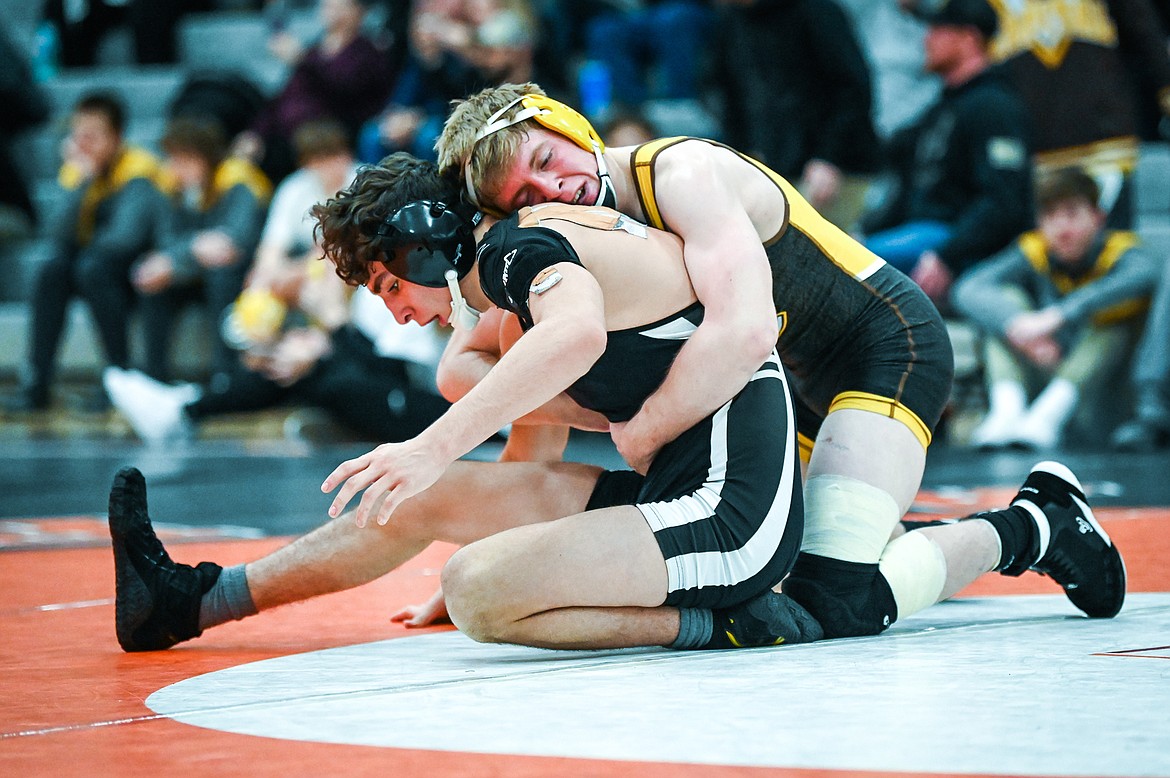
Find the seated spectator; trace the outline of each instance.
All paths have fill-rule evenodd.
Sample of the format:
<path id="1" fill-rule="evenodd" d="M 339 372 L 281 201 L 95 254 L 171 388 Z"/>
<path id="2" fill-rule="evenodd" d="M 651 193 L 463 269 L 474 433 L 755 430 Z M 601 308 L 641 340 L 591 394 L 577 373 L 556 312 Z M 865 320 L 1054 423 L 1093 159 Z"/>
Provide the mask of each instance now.
<path id="1" fill-rule="evenodd" d="M 132 263 L 150 247 L 155 223 L 164 209 L 160 160 L 144 150 L 123 144 L 125 116 L 123 104 L 111 94 L 101 92 L 84 95 L 73 108 L 59 179 L 65 191 L 57 216 L 46 230 L 56 245 L 50 259 L 37 269 L 32 291 L 28 354 L 18 394 L 5 404 L 10 412 L 47 408 L 59 349 L 70 301 L 77 296 L 87 302 L 107 363 L 121 367 L 129 367 L 128 320 L 134 299 L 128 281 Z"/>
<path id="2" fill-rule="evenodd" d="M 300 127 L 294 138 L 302 166 L 277 187 L 247 286 L 224 320 L 225 337 L 240 350 L 241 361 L 221 380 L 204 385 L 171 386 L 136 372 L 111 368 L 102 376 L 110 397 L 141 438 L 148 441 L 164 441 L 192 435 L 200 422 L 213 416 L 295 403 L 323 408 L 337 421 L 365 440 L 396 441 L 413 437 L 443 412 L 448 404 L 437 395 L 431 373 L 438 358 L 441 342 L 432 326 L 422 330 L 397 324 L 380 300 L 364 289 L 350 290 L 321 260 L 308 210 L 350 184 L 357 170 L 343 127 L 334 122 L 313 122 Z M 417 371 L 410 366 L 416 363 L 430 369 Z"/>
<path id="3" fill-rule="evenodd" d="M 5 23 L 0 19 L 0 103 L 5 107 L 0 122 L 0 242 L 10 238 L 30 236 L 36 225 L 38 216 L 32 202 L 28 184 L 14 147 L 16 140 L 31 129 L 46 122 L 50 112 L 47 96 L 33 78 L 28 59 L 12 39 Z"/>
<path id="4" fill-rule="evenodd" d="M 887 150 L 897 181 L 880 209 L 863 217 L 860 226 L 869 249 L 912 277 L 937 303 L 945 300 L 951 281 L 978 260 L 1000 250 L 1031 225 L 1031 172 L 1026 109 L 1015 92 L 997 72 L 989 70 L 988 45 L 997 30 L 997 16 L 986 0 L 950 0 L 926 17 L 925 68 L 941 77 L 945 87 L 939 99 L 915 124 L 896 133 Z"/>
<path id="5" fill-rule="evenodd" d="M 162 218 L 158 247 L 136 262 L 130 277 L 140 297 L 145 329 L 147 372 L 158 380 L 168 380 L 171 372 L 171 342 L 176 316 L 185 303 L 196 299 L 206 303 L 211 314 L 212 373 L 227 373 L 236 361 L 231 350 L 219 336 L 219 317 L 240 291 L 257 244 L 271 190 L 269 182 L 260 170 L 245 160 L 227 157 L 227 144 L 217 122 L 178 118 L 169 123 L 161 142 L 178 188 Z"/>
<path id="6" fill-rule="evenodd" d="M 370 0 L 319 0 L 318 10 L 323 32 L 321 39 L 306 50 L 290 32 L 275 32 L 269 42 L 270 52 L 293 68 L 282 90 L 261 112 L 250 131 L 236 140 L 235 151 L 259 163 L 271 180 L 277 183 L 297 166 L 291 134 L 306 121 L 330 118 L 340 121 L 352 139 L 356 137 L 363 123 L 375 115 L 386 101 L 395 78 L 389 54 L 361 31 Z"/>
<path id="7" fill-rule="evenodd" d="M 1145 331 L 1137 348 L 1133 362 L 1132 383 L 1136 396 L 1135 418 L 1120 426 L 1114 433 L 1111 440 L 1114 449 L 1124 451 L 1153 451 L 1170 446 L 1170 262 L 1163 259 L 1161 278 L 1154 296 Z"/>
<path id="8" fill-rule="evenodd" d="M 987 448 L 1014 445 L 1043 449 L 1057 444 L 1080 399 L 1095 393 L 1121 369 L 1131 353 L 1158 270 L 1158 262 L 1140 249 L 1134 233 L 1105 229 L 1106 213 L 1099 205 L 1099 190 L 1093 178 L 1079 168 L 1068 168 L 1044 177 L 1037 187 L 1038 229 L 1024 234 L 1013 246 L 979 265 L 954 285 L 953 306 L 988 334 L 986 365 L 989 413 L 972 435 L 972 444 Z"/>
<path id="9" fill-rule="evenodd" d="M 423 0 L 414 6 L 411 15 L 408 58 L 389 101 L 378 116 L 366 123 L 361 132 L 357 155 L 364 162 L 373 164 L 394 151 L 406 151 L 421 159 L 436 160 L 434 146 L 453 100 L 461 99 L 486 87 L 508 82 L 524 82 L 532 77 L 532 47 L 534 32 L 532 19 L 515 8 L 503 7 L 495 2 L 478 3 L 474 15 L 468 14 L 467 3 Z"/>
<path id="10" fill-rule="evenodd" d="M 212 10 L 209 0 L 93 0 L 49 0 L 44 5 L 45 19 L 57 29 L 60 40 L 62 64 L 66 67 L 87 67 L 96 64 L 99 46 L 108 32 L 122 24 L 129 26 L 133 36 L 135 60 L 138 64 L 167 64 L 176 62 L 176 28 L 185 13 Z"/>
<path id="11" fill-rule="evenodd" d="M 607 146 L 613 147 L 634 146 L 643 144 L 655 139 L 661 137 L 653 122 L 641 112 L 628 109 L 619 109 L 611 114 L 599 133 Z"/>
<path id="12" fill-rule="evenodd" d="M 705 55 L 713 25 L 713 16 L 708 4 L 697 0 L 638 0 L 634 2 L 614 3 L 612 7 L 586 21 L 585 37 L 586 55 L 592 66 L 601 66 L 609 84 L 609 98 L 613 104 L 635 109 L 650 99 L 697 103 Z M 611 106 L 592 95 L 582 94 L 579 99 L 583 109 L 592 119 L 602 120 Z"/>

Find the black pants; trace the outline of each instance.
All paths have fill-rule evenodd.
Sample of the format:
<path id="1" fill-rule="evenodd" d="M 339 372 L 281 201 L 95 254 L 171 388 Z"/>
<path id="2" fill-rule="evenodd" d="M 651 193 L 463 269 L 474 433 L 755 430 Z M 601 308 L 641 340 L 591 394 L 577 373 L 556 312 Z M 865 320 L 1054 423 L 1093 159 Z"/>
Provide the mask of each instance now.
<path id="1" fill-rule="evenodd" d="M 157 380 L 169 381 L 172 373 L 172 339 L 178 315 L 188 305 L 202 303 L 207 306 L 212 347 L 211 373 L 226 373 L 232 371 L 238 356 L 223 340 L 220 334 L 220 323 L 225 309 L 234 302 L 241 290 L 247 267 L 239 265 L 226 267 L 203 269 L 199 279 L 191 283 L 169 288 L 152 295 L 143 295 L 140 299 L 145 336 L 146 372 Z"/>
<path id="2" fill-rule="evenodd" d="M 129 367 L 128 321 L 135 299 L 128 279 L 130 266 L 136 257 L 136 252 L 123 255 L 82 250 L 60 252 L 39 268 L 34 283 L 31 302 L 32 329 L 29 341 L 29 362 L 32 383 L 45 388 L 51 383 L 70 301 L 75 297 L 83 298 L 89 307 L 107 363 L 121 367 Z"/>
<path id="3" fill-rule="evenodd" d="M 215 381 L 196 402 L 187 407 L 187 414 L 195 421 L 220 414 L 261 409 L 287 403 L 299 403 L 323 408 L 336 420 L 363 438 L 381 442 L 400 441 L 416 436 L 447 409 L 449 403 L 427 389 L 414 386 L 409 378 L 405 361 L 376 355 L 369 339 L 351 327 L 343 327 L 333 335 L 333 354 L 318 364 L 310 374 L 290 387 L 283 387 L 239 365 L 229 373 L 227 382 Z"/>

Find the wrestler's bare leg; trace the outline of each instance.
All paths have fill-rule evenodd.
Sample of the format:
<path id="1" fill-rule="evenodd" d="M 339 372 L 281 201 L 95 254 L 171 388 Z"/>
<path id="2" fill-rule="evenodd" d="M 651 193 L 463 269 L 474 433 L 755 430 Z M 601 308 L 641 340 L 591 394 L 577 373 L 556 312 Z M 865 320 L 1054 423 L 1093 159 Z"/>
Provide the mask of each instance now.
<path id="1" fill-rule="evenodd" d="M 678 609 L 662 606 L 667 593 L 667 570 L 660 548 L 642 514 L 635 507 L 625 506 L 583 513 L 552 522 L 510 529 L 457 550 L 443 571 L 443 587 L 451 620 L 469 636 L 484 642 L 508 642 L 551 648 L 604 648 L 670 644 L 679 633 Z"/>
<path id="2" fill-rule="evenodd" d="M 826 474 L 838 475 L 862 481 L 887 493 L 898 506 L 900 516 L 908 510 L 920 488 L 926 461 L 926 452 L 919 440 L 904 423 L 876 413 L 852 409 L 842 409 L 828 414 L 819 431 L 807 470 L 807 479 Z"/>
<path id="3" fill-rule="evenodd" d="M 462 545 L 514 527 L 578 513 L 584 509 L 601 470 L 593 466 L 574 463 L 490 463 L 458 461 L 433 487 L 403 503 L 384 527 L 372 522 L 363 528 L 356 527 L 351 514 L 344 514 L 272 553 L 245 566 L 248 588 L 257 609 L 262 610 L 361 585 L 380 577 L 417 555 L 436 539 Z"/>

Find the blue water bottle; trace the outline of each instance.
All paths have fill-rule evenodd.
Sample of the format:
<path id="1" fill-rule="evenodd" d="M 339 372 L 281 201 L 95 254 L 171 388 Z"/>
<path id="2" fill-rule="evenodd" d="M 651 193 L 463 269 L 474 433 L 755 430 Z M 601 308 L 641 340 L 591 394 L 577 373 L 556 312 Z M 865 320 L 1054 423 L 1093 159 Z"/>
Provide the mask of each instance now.
<path id="1" fill-rule="evenodd" d="M 612 78 L 608 67 L 603 63 L 597 60 L 588 60 L 582 64 L 578 72 L 578 93 L 582 112 L 592 121 L 600 121 L 609 109 L 612 99 Z"/>
<path id="2" fill-rule="evenodd" d="M 34 79 L 41 84 L 56 77 L 59 67 L 60 45 L 59 37 L 56 27 L 51 23 L 46 21 L 39 25 L 34 35 L 31 65 Z"/>

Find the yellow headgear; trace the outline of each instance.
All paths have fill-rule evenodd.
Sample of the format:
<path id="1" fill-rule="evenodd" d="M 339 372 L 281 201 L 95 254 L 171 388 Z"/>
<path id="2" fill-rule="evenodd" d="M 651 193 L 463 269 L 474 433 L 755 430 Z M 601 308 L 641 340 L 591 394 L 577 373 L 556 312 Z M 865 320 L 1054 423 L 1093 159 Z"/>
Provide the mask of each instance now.
<path id="1" fill-rule="evenodd" d="M 581 114 L 569 106 L 545 95 L 529 94 L 515 99 L 493 114 L 476 136 L 464 165 L 466 188 L 471 201 L 478 206 L 478 202 L 471 176 L 471 158 L 476 144 L 493 133 L 532 118 L 542 126 L 571 140 L 578 146 L 599 156 L 605 149 L 604 142 L 589 121 Z M 510 118 L 500 118 L 518 103 L 523 108 Z"/>

